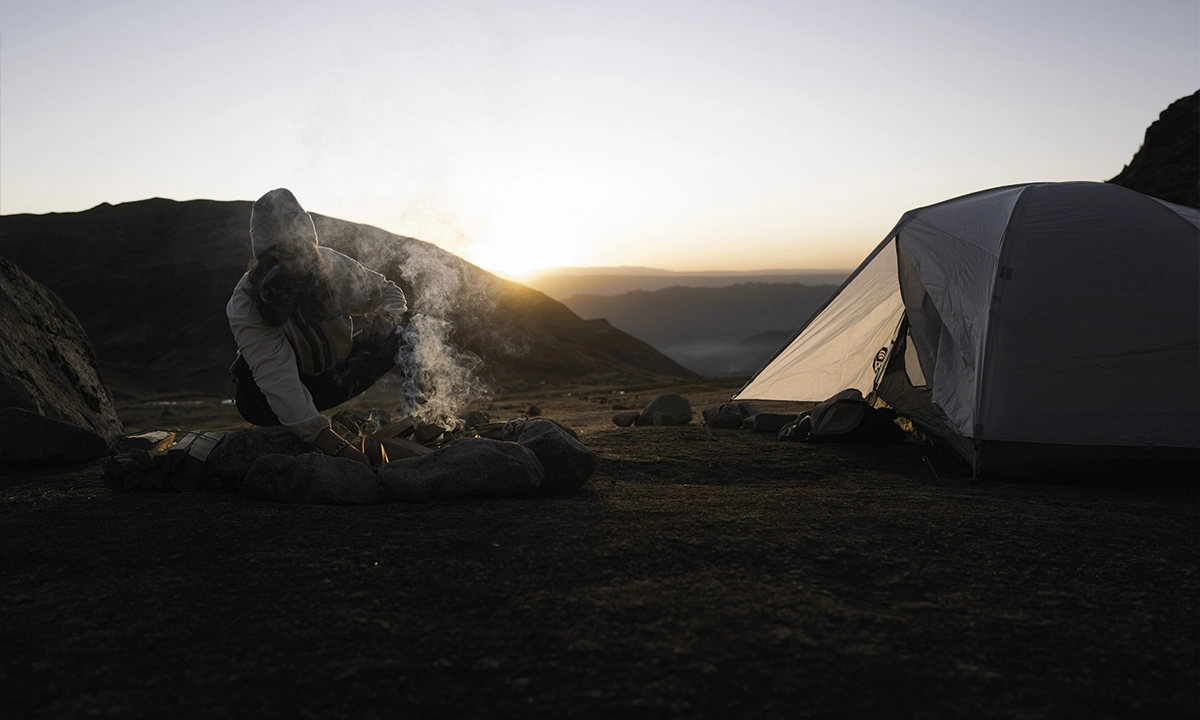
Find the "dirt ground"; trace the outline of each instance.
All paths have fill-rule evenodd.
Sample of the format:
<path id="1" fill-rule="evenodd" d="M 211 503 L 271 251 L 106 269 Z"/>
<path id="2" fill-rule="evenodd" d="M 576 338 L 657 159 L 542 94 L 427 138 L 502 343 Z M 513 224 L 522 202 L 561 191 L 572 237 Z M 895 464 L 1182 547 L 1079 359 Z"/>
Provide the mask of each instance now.
<path id="1" fill-rule="evenodd" d="M 668 717 L 821 718 L 830 717 L 1183 717 L 1200 715 L 1200 492 L 1194 484 L 1128 488 L 970 480 L 969 469 L 935 449 L 912 443 L 876 447 L 801 444 L 742 430 L 706 431 L 702 426 L 619 428 L 610 423 L 614 402 L 635 409 L 659 390 L 682 392 L 698 411 L 729 396 L 729 382 L 707 381 L 666 388 L 545 388 L 481 406 L 503 420 L 537 405 L 545 415 L 575 428 L 601 461 L 585 489 L 569 496 L 344 507 L 270 504 L 220 492 L 113 495 L 99 483 L 100 465 L 2 471 L 0 486 L 0 717 Z M 128 432 L 148 427 L 215 428 L 241 426 L 235 412 L 215 398 L 124 399 L 120 408 Z"/>

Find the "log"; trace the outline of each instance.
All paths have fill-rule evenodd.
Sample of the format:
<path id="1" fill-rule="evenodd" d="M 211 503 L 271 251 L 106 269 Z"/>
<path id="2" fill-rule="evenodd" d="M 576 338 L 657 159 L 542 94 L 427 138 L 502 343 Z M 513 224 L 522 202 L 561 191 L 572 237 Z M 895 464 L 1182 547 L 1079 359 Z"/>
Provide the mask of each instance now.
<path id="1" fill-rule="evenodd" d="M 144 477 L 141 482 L 141 488 L 145 490 L 160 490 L 164 489 L 164 476 L 162 470 L 156 466 L 153 469 L 146 471 Z"/>
<path id="2" fill-rule="evenodd" d="M 406 417 L 399 420 L 389 423 L 371 435 L 375 437 L 389 438 L 404 437 L 413 433 L 416 428 L 416 424 L 411 417 Z"/>
<path id="3" fill-rule="evenodd" d="M 445 433 L 445 429 L 439 425 L 427 424 L 421 424 L 415 431 L 412 438 L 417 442 L 423 445 L 431 443 L 435 441 Z"/>
<path id="4" fill-rule="evenodd" d="M 135 435 L 123 436 L 120 443 L 128 449 L 134 451 L 144 451 L 148 452 L 164 450 L 174 443 L 176 433 L 169 431 L 149 431 Z"/>
<path id="5" fill-rule="evenodd" d="M 196 433 L 187 450 L 187 457 L 183 463 L 181 470 L 175 474 L 183 473 L 179 484 L 194 490 L 202 486 L 204 478 L 206 465 L 209 455 L 216 446 L 224 437 L 224 433 L 203 433 Z"/>
<path id="6" fill-rule="evenodd" d="M 186 458 L 191 445 L 199 434 L 195 432 L 187 432 L 165 451 L 170 459 L 173 466 L 178 467 Z"/>
<path id="7" fill-rule="evenodd" d="M 389 461 L 415 457 L 432 453 L 433 449 L 408 439 L 404 438 L 376 438 L 386 451 Z"/>

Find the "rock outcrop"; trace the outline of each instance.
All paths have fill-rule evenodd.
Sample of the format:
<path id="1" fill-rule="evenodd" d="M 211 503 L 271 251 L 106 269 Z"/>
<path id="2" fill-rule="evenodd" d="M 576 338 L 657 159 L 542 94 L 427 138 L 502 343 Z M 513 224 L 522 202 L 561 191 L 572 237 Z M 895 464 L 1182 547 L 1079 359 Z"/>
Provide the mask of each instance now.
<path id="1" fill-rule="evenodd" d="M 1192 207 L 1200 207 L 1200 90 L 1191 95 L 1177 100 L 1165 109 L 1146 131 L 1143 144 L 1126 167 L 1109 182 L 1167 201 Z"/>
<path id="2" fill-rule="evenodd" d="M 105 454 L 109 442 L 123 431 L 114 408 L 111 394 L 99 374 L 96 356 L 89 339 L 73 313 L 56 294 L 29 277 L 13 263 L 0 256 L 0 409 L 7 410 L 0 436 L 0 461 L 13 462 L 91 459 Z"/>

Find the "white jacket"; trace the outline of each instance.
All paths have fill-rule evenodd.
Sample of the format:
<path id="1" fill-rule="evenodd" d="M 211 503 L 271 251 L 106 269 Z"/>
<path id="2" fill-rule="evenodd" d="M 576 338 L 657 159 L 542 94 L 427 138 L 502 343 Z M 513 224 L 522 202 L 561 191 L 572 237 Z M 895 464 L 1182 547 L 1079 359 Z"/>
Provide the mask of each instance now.
<path id="1" fill-rule="evenodd" d="M 240 353 L 246 359 L 255 380 L 282 424 L 310 444 L 323 429 L 330 426 L 330 420 L 317 411 L 310 393 L 300 380 L 300 373 L 313 377 L 347 359 L 353 343 L 355 317 L 382 315 L 398 319 L 408 306 L 402 290 L 382 275 L 363 266 L 355 260 L 329 248 L 319 246 L 318 250 L 329 267 L 333 304 L 338 313 L 333 319 L 319 323 L 314 336 L 314 327 L 299 328 L 290 320 L 281 327 L 267 326 L 248 293 L 248 273 L 239 281 L 225 310 Z"/>

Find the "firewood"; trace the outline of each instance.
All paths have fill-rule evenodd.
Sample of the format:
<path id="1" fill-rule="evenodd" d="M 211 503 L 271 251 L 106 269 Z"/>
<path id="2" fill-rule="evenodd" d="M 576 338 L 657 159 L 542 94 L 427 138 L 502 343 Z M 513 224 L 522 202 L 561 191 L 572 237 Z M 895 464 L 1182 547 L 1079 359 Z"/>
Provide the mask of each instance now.
<path id="1" fill-rule="evenodd" d="M 148 490 L 162 490 L 164 487 L 164 476 L 162 471 L 157 466 L 152 469 L 145 472 L 145 476 L 141 482 L 141 488 Z"/>
<path id="2" fill-rule="evenodd" d="M 170 459 L 173 466 L 178 467 L 186 459 L 189 448 L 199 434 L 195 432 L 187 432 L 165 451 Z"/>
<path id="3" fill-rule="evenodd" d="M 406 417 L 399 420 L 389 423 L 372 434 L 372 436 L 386 438 L 404 437 L 413 433 L 416 427 L 416 425 L 412 418 Z"/>
<path id="4" fill-rule="evenodd" d="M 176 433 L 168 431 L 148 431 L 140 434 L 121 437 L 121 444 L 130 450 L 150 452 L 164 450 L 174 443 Z"/>
<path id="5" fill-rule="evenodd" d="M 197 488 L 201 486 L 204 478 L 205 468 L 209 455 L 224 436 L 224 433 L 208 433 L 196 433 L 187 450 L 187 457 L 182 466 L 183 480 L 194 483 L 193 488 Z"/>
<path id="6" fill-rule="evenodd" d="M 429 424 L 421 424 L 415 431 L 413 435 L 413 439 L 420 444 L 425 445 L 434 442 L 445 433 L 445 429 L 439 425 Z"/>
<path id="7" fill-rule="evenodd" d="M 148 451 L 141 450 L 130 453 L 137 465 L 138 469 L 145 471 L 149 471 L 158 467 L 156 463 Z"/>
<path id="8" fill-rule="evenodd" d="M 415 457 L 432 453 L 432 449 L 411 440 L 404 438 L 377 438 L 376 440 L 380 443 L 386 452 L 389 461 Z"/>

